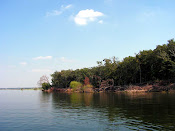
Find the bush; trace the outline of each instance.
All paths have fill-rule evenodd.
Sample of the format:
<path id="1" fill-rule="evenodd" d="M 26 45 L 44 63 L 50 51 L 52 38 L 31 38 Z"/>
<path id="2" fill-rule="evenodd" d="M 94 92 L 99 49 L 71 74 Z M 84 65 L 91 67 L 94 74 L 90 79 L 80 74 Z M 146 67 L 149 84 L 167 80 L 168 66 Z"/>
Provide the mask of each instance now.
<path id="1" fill-rule="evenodd" d="M 90 84 L 84 86 L 87 88 L 92 88 L 94 87 Z"/>
<path id="2" fill-rule="evenodd" d="M 85 84 L 82 88 L 83 90 L 87 88 L 92 88 L 94 87 L 90 84 L 86 85 Z"/>
<path id="3" fill-rule="evenodd" d="M 42 83 L 42 88 L 45 90 L 47 90 L 52 86 L 48 83 Z"/>
<path id="4" fill-rule="evenodd" d="M 82 84 L 79 82 L 75 81 L 71 81 L 70 85 L 70 89 L 71 88 L 74 90 L 78 89 L 82 87 Z"/>
<path id="5" fill-rule="evenodd" d="M 86 85 L 85 84 L 82 88 L 83 92 L 93 92 L 93 86 L 90 84 Z"/>

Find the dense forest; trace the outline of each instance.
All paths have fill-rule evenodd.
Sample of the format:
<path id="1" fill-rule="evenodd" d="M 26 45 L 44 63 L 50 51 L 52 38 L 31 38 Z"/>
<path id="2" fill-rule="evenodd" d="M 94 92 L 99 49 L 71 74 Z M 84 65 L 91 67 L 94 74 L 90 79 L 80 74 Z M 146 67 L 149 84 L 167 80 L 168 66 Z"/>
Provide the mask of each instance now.
<path id="1" fill-rule="evenodd" d="M 98 66 L 89 68 L 86 68 L 74 70 L 63 70 L 59 72 L 57 71 L 52 74 L 51 73 L 52 81 L 52 87 L 59 88 L 65 88 L 69 87 L 71 81 L 77 81 L 83 83 L 84 83 L 85 78 L 89 78 L 89 82 L 96 88 L 99 88 L 100 84 L 102 80 L 113 79 L 114 81 L 114 85 L 116 86 L 120 86 L 133 84 L 149 83 L 164 80 L 164 81 L 173 82 L 175 81 L 175 43 L 174 38 L 170 40 L 169 39 L 167 44 L 159 45 L 153 50 L 145 50 L 141 51 L 133 57 L 132 56 L 126 57 L 121 61 L 117 60 L 116 57 L 114 57 L 110 59 L 105 59 L 101 61 L 97 61 Z"/>

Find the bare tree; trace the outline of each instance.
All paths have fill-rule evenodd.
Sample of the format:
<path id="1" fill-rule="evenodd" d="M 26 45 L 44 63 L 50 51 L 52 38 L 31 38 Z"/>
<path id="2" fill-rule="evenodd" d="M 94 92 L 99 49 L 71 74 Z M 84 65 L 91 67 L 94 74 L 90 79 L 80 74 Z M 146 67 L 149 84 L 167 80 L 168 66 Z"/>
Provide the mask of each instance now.
<path id="1" fill-rule="evenodd" d="M 42 86 L 43 83 L 49 83 L 49 77 L 45 76 L 47 75 L 42 75 L 44 76 L 40 77 L 40 79 L 37 83 L 37 85 Z"/>

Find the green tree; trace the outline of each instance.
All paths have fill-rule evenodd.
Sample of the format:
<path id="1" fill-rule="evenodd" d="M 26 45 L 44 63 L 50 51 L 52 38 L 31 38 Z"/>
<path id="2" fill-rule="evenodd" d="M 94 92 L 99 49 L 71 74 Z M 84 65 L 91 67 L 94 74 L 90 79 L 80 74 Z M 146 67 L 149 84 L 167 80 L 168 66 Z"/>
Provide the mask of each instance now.
<path id="1" fill-rule="evenodd" d="M 74 90 L 80 89 L 82 86 L 83 85 L 79 82 L 75 81 L 71 81 L 70 85 L 70 89 L 71 88 Z"/>
<path id="2" fill-rule="evenodd" d="M 46 90 L 50 89 L 51 85 L 48 83 L 42 83 L 42 87 L 45 91 Z"/>

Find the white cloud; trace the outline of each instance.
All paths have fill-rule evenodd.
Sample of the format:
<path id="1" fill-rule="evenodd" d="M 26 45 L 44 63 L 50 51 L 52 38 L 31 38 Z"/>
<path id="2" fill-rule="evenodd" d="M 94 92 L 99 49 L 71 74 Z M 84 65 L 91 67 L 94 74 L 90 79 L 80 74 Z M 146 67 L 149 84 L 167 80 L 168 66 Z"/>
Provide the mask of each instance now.
<path id="1" fill-rule="evenodd" d="M 101 21 L 98 21 L 98 23 L 103 24 L 103 20 L 99 20 Z"/>
<path id="2" fill-rule="evenodd" d="M 97 20 L 98 17 L 103 16 L 105 15 L 101 12 L 95 11 L 92 9 L 85 9 L 87 10 L 82 10 L 78 12 L 78 13 L 74 18 L 74 22 L 78 25 L 86 25 L 89 23 L 87 22 L 92 22 L 96 20 Z"/>
<path id="3" fill-rule="evenodd" d="M 61 61 L 66 63 L 70 63 L 74 62 L 74 60 L 68 59 L 64 57 L 61 57 L 60 59 Z"/>
<path id="4" fill-rule="evenodd" d="M 68 9 L 72 7 L 72 5 L 70 4 L 68 5 L 63 8 Z"/>
<path id="5" fill-rule="evenodd" d="M 66 10 L 72 7 L 72 5 L 70 4 L 66 6 L 62 5 L 60 9 L 58 10 L 53 10 L 49 12 L 46 12 L 46 17 L 51 16 L 56 16 L 60 15 Z"/>
<path id="6" fill-rule="evenodd" d="M 49 69 L 32 69 L 32 72 L 51 72 L 51 70 Z"/>
<path id="7" fill-rule="evenodd" d="M 52 59 L 52 56 L 44 56 L 46 57 L 42 56 L 40 56 L 32 59 L 37 60 L 43 60 Z"/>
<path id="8" fill-rule="evenodd" d="M 28 64 L 25 62 L 20 62 L 19 64 L 24 66 Z"/>

